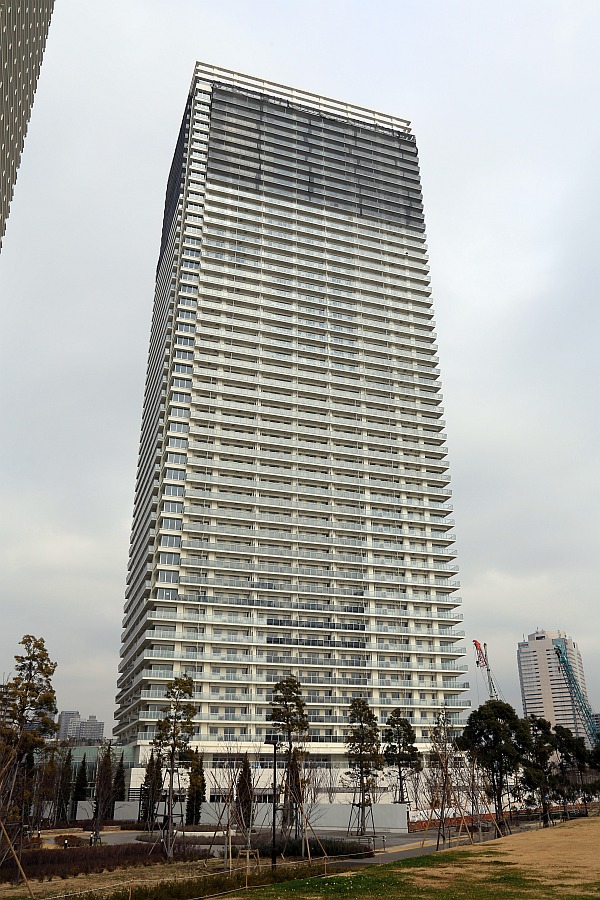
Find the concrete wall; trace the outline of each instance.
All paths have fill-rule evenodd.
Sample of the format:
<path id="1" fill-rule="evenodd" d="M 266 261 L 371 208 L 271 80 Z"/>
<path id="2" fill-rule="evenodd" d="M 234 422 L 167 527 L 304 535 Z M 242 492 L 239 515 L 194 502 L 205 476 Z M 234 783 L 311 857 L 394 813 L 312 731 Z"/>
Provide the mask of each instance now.
<path id="1" fill-rule="evenodd" d="M 322 803 L 314 806 L 306 812 L 310 823 L 316 831 L 328 830 L 346 832 L 350 821 L 351 807 L 349 803 Z M 373 819 L 376 832 L 384 832 L 407 833 L 408 829 L 406 804 L 387 804 L 373 805 Z M 223 804 L 207 803 L 202 806 L 201 824 L 215 826 L 227 823 L 227 813 Z M 139 812 L 139 803 L 135 801 L 117 803 L 115 810 L 115 819 L 123 821 L 128 820 L 136 820 Z M 267 828 L 271 826 L 272 804 L 257 804 L 254 820 L 256 828 Z M 78 807 L 77 820 L 90 819 L 93 815 L 93 802 L 81 802 Z M 185 813 L 185 804 L 177 804 L 175 808 L 175 819 L 178 824 Z M 159 809 L 159 822 L 165 810 L 162 803 Z M 371 829 L 370 815 L 367 821 L 369 831 Z"/>

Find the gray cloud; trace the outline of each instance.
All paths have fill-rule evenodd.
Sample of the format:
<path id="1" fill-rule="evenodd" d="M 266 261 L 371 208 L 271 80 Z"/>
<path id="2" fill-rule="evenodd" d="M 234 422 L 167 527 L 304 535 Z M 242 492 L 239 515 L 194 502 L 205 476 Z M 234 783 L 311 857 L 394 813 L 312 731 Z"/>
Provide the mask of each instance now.
<path id="1" fill-rule="evenodd" d="M 566 629 L 581 646 L 592 701 L 600 708 L 595 559 L 598 542 L 597 406 L 598 256 L 595 247 L 600 190 L 596 174 L 600 125 L 594 113 L 600 86 L 597 44 L 600 7 L 594 2 L 390 2 L 253 0 L 213 4 L 179 0 L 108 0 L 99 7 L 88 0 L 61 0 L 56 9 L 0 266 L 0 407 L 4 426 L 0 539 L 4 603 L 0 655 L 5 672 L 23 632 L 43 634 L 58 665 L 59 705 L 111 719 L 154 272 L 167 173 L 195 58 L 412 118 L 420 150 L 447 415 L 467 638 L 486 639 L 502 690 L 517 705 L 516 641 L 537 626 Z"/>

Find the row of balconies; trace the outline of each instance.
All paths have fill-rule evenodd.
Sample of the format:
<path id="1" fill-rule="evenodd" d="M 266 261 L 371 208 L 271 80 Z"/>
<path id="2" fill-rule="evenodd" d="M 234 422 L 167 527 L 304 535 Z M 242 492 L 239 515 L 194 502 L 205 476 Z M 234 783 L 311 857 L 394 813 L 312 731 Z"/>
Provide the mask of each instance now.
<path id="1" fill-rule="evenodd" d="M 277 460 L 278 464 L 273 465 L 263 460 L 248 462 L 228 458 L 232 456 L 247 455 L 244 450 L 240 453 L 223 449 L 217 454 L 205 455 L 204 445 L 196 447 L 196 441 L 190 441 L 187 450 L 189 457 L 196 465 L 210 466 L 212 470 L 224 471 L 226 478 L 230 471 L 235 471 L 245 476 L 268 476 L 273 475 L 296 480 L 319 480 L 322 484 L 326 482 L 341 486 L 350 485 L 365 489 L 373 484 L 381 486 L 391 485 L 394 489 L 402 483 L 395 481 L 385 481 L 374 476 L 383 475 L 410 478 L 411 487 L 414 480 L 421 482 L 438 481 L 449 482 L 449 476 L 441 472 L 425 471 L 368 465 L 363 471 L 362 465 L 353 466 L 345 460 L 340 460 L 339 467 L 335 460 L 320 456 L 304 457 L 284 453 Z M 300 458 L 314 467 L 319 467 L 317 472 L 314 468 L 308 469 L 294 468 L 292 463 Z M 451 489 L 430 485 L 425 489 L 421 483 L 421 490 L 425 492 L 435 487 L 435 492 L 451 494 Z M 331 470 L 347 468 L 353 470 L 353 474 Z M 200 450 L 201 456 L 193 454 L 196 449 Z"/>
<path id="2" fill-rule="evenodd" d="M 442 609 L 433 613 L 429 607 L 433 603 L 452 603 L 454 607 L 462 604 L 462 598 L 447 594 L 420 599 L 411 595 L 401 594 L 393 597 L 385 592 L 371 592 L 365 600 L 361 599 L 350 605 L 346 603 L 337 604 L 333 601 L 320 604 L 318 600 L 308 599 L 291 600 L 273 595 L 267 598 L 262 597 L 256 598 L 245 597 L 221 598 L 217 595 L 199 594 L 180 594 L 177 601 L 186 602 L 255 607 L 271 609 L 293 609 L 349 612 L 355 614 L 404 616 L 410 615 L 415 618 L 432 619 L 449 619 L 462 620 L 464 614 Z M 378 605 L 371 606 L 368 599 L 372 596 L 379 596 L 383 599 L 400 601 L 405 604 L 410 600 L 415 608 L 409 614 L 409 608 L 399 607 L 395 604 L 392 608 Z M 418 607 L 421 603 L 425 605 L 422 609 Z"/>
<path id="3" fill-rule="evenodd" d="M 429 466 L 437 466 L 441 469 L 447 469 L 446 450 L 443 446 L 427 446 L 404 441 L 401 436 L 398 441 L 390 441 L 390 448 L 385 452 L 374 449 L 369 449 L 367 456 L 361 448 L 322 441 L 313 441 L 305 440 L 300 436 L 288 435 L 283 443 L 269 432 L 258 435 L 235 432 L 235 443 L 222 443 L 222 437 L 229 437 L 229 431 L 220 427 L 207 434 L 203 429 L 192 424 L 189 432 L 191 436 L 194 450 L 206 449 L 207 453 L 215 453 L 239 456 L 250 456 L 255 460 L 259 458 L 269 458 L 282 462 L 298 460 L 310 461 L 310 457 L 306 457 L 292 452 L 297 449 L 320 453 L 316 465 L 325 465 L 325 461 L 336 469 L 346 467 L 354 471 L 379 460 L 391 466 L 396 462 L 407 462 L 421 460 Z M 426 456 L 420 457 L 403 456 L 404 451 L 408 448 L 413 452 L 417 451 Z M 255 445 L 258 439 L 260 446 L 245 447 L 239 440 L 250 441 Z M 269 445 L 274 445 L 276 449 L 268 449 Z"/>
<path id="4" fill-rule="evenodd" d="M 386 334 L 371 333 L 368 325 L 357 320 L 362 327 L 355 327 L 352 332 L 345 329 L 343 334 L 336 330 L 335 323 L 326 319 L 314 323 L 315 332 L 299 330 L 312 322 L 302 319 L 302 313 L 293 309 L 290 318 L 272 314 L 260 307 L 237 316 L 229 311 L 220 310 L 220 315 L 212 314 L 204 307 L 198 312 L 197 321 L 201 327 L 205 321 L 213 325 L 229 327 L 233 325 L 254 328 L 264 333 L 295 337 L 323 340 L 328 338 L 335 343 L 351 342 L 347 346 L 364 346 L 371 338 L 385 342 L 388 348 L 390 343 L 403 345 L 431 351 L 432 357 L 438 350 L 433 332 L 430 341 L 421 340 L 406 331 L 404 327 L 387 330 Z M 275 319 L 285 323 L 289 327 L 283 328 L 268 324 L 269 319 Z M 346 338 L 344 334 L 352 334 L 352 338 Z"/>
<path id="5" fill-rule="evenodd" d="M 158 629 L 150 629 L 142 636 L 136 646 L 141 646 L 146 640 L 165 639 L 180 643 L 201 641 L 205 645 L 237 642 L 241 638 L 245 644 L 259 645 L 280 644 L 286 646 L 315 646 L 329 648 L 358 648 L 368 650 L 387 650 L 407 652 L 414 654 L 458 655 L 466 655 L 466 648 L 447 644 L 435 644 L 425 647 L 419 647 L 408 642 L 378 641 L 373 645 L 368 635 L 353 639 L 331 639 L 308 636 L 293 637 L 289 635 L 272 634 L 260 635 L 250 635 L 240 631 L 236 636 L 209 634 L 195 637 L 181 633 L 171 632 Z M 186 651 L 186 658 L 200 658 L 201 653 Z M 169 651 L 160 652 L 159 648 L 154 648 L 161 656 L 168 657 L 172 655 Z M 329 630 L 331 626 L 321 626 Z M 148 651 L 145 655 L 151 655 Z"/>
<path id="6" fill-rule="evenodd" d="M 296 229 L 292 236 L 277 234 L 277 239 L 290 242 L 285 249 L 290 251 L 286 256 L 280 256 L 273 252 L 279 249 L 268 237 L 274 233 L 262 227 L 260 223 L 255 223 L 252 231 L 247 232 L 239 228 L 237 221 L 233 229 L 230 221 L 225 220 L 226 229 L 216 230 L 214 226 L 207 225 L 204 230 L 207 246 L 218 246 L 218 241 L 229 250 L 241 248 L 253 256 L 259 255 L 266 259 L 273 259 L 288 262 L 291 254 L 294 258 L 312 257 L 318 260 L 322 266 L 329 266 L 332 273 L 355 274 L 360 279 L 360 274 L 365 262 L 371 262 L 374 270 L 381 274 L 383 263 L 386 271 L 396 269 L 405 276 L 407 261 L 406 251 L 407 246 L 422 251 L 423 247 L 408 239 L 404 239 L 397 248 L 385 250 L 382 255 L 374 250 L 369 242 L 361 239 L 357 241 L 360 251 L 360 268 L 356 268 L 355 256 L 347 257 L 340 253 L 339 246 L 327 245 L 325 234 L 319 235 L 320 241 L 311 240 L 303 229 Z M 427 282 L 429 269 L 426 254 L 421 252 L 410 255 L 411 267 L 416 277 Z M 344 268 L 339 268 L 340 261 L 344 263 Z M 318 250 L 309 249 L 318 245 Z M 348 265 L 353 267 L 346 271 Z"/>
<path id="7" fill-rule="evenodd" d="M 467 671 L 467 666 L 450 661 L 439 660 L 422 661 L 406 660 L 399 662 L 344 659 L 326 659 L 318 661 L 309 657 L 292 656 L 291 652 L 283 655 L 270 654 L 260 650 L 253 652 L 249 649 L 242 653 L 221 654 L 206 652 L 190 652 L 184 653 L 158 648 L 148 648 L 133 662 L 133 668 L 147 659 L 164 659 L 190 663 L 207 661 L 225 663 L 241 662 L 248 664 L 253 660 L 267 664 L 309 665 L 326 666 L 330 668 L 346 668 L 356 666 L 365 667 L 368 663 L 374 670 L 393 667 L 399 670 Z M 429 653 L 464 656 L 466 648 L 460 648 L 454 651 L 450 650 L 423 651 Z M 369 648 L 368 653 L 385 648 Z M 404 648 L 391 648 L 400 654 Z M 310 642 L 305 646 L 313 646 Z M 414 651 L 411 656 L 418 655 Z"/>
<path id="8" fill-rule="evenodd" d="M 221 541 L 211 542 L 207 538 L 203 540 L 195 539 L 182 541 L 181 546 L 175 550 L 200 550 L 213 555 L 224 553 L 251 553 L 254 557 L 282 557 L 294 559 L 314 559 L 334 564 L 347 562 L 360 564 L 364 567 L 390 565 L 399 566 L 398 557 L 392 558 L 378 555 L 381 550 L 402 554 L 406 552 L 430 556 L 440 556 L 455 557 L 457 552 L 448 546 L 429 548 L 420 544 L 395 544 L 373 541 L 372 546 L 365 548 L 361 554 L 338 552 L 338 548 L 306 549 L 292 547 L 291 543 L 298 541 L 296 536 L 284 533 L 283 538 L 290 543 L 279 546 L 260 544 L 260 537 L 256 543 L 242 543 Z M 424 536 L 423 540 L 439 540 L 438 536 Z M 441 540 L 448 540 L 447 535 L 442 535 Z"/>
<path id="9" fill-rule="evenodd" d="M 206 243 L 201 270 L 193 270 L 200 278 L 200 285 L 205 274 L 235 271 L 237 279 L 260 284 L 261 288 L 277 292 L 279 285 L 283 285 L 287 296 L 297 293 L 299 288 L 319 292 L 330 292 L 325 296 L 357 297 L 357 290 L 368 297 L 370 291 L 379 296 L 388 294 L 393 296 L 397 293 L 417 291 L 429 296 L 429 277 L 414 270 L 407 272 L 405 267 L 395 272 L 387 268 L 384 272 L 374 264 L 371 269 L 363 265 L 359 273 L 352 279 L 341 278 L 326 266 L 322 254 L 304 251 L 301 258 L 294 254 L 292 267 L 290 258 L 263 254 L 256 258 L 254 254 L 237 254 L 224 247 L 220 248 L 211 243 Z M 285 267 L 276 265 L 277 260 L 286 263 Z"/>
<path id="10" fill-rule="evenodd" d="M 294 479 L 294 483 L 282 482 L 262 481 L 258 478 L 233 477 L 227 472 L 223 475 L 213 474 L 212 469 L 234 469 L 233 465 L 222 465 L 218 462 L 211 462 L 211 473 L 194 471 L 194 480 L 212 484 L 235 487 L 247 486 L 260 491 L 289 491 L 299 494 L 309 494 L 326 497 L 368 501 L 370 496 L 372 500 L 401 503 L 397 496 L 381 495 L 375 492 L 386 488 L 397 493 L 410 494 L 435 494 L 451 497 L 452 490 L 431 485 L 385 481 L 379 479 L 355 479 L 345 482 L 358 485 L 361 490 L 345 490 L 339 487 L 331 488 L 299 482 L 299 478 L 310 477 L 283 470 L 275 471 L 275 467 L 269 467 L 271 471 L 265 471 L 266 467 L 256 471 L 258 475 L 274 475 L 281 478 Z M 207 466 L 207 460 L 187 452 L 187 466 Z M 335 476 L 322 478 L 320 472 L 312 475 L 315 480 L 334 480 Z"/>
<path id="11" fill-rule="evenodd" d="M 336 553 L 346 547 L 358 548 L 362 554 L 380 549 L 393 550 L 399 545 L 391 544 L 392 539 L 406 540 L 416 536 L 421 541 L 441 540 L 454 543 L 456 535 L 446 532 L 425 533 L 426 526 L 443 527 L 448 524 L 445 518 L 441 522 L 426 520 L 418 522 L 424 527 L 417 529 L 413 526 L 395 528 L 389 525 L 372 529 L 369 533 L 356 538 L 345 535 L 337 537 L 309 532 L 263 528 L 255 528 L 250 525 L 225 524 L 216 526 L 206 524 L 205 529 L 207 537 L 184 540 L 181 547 L 187 548 L 201 548 L 207 546 L 210 534 L 222 534 L 247 537 L 253 541 L 274 538 L 300 544 L 306 543 L 331 546 Z M 306 551 L 301 548 L 297 551 L 290 549 L 290 556 L 306 556 L 313 550 Z M 330 549 L 322 549 L 324 554 L 330 553 Z"/>
<path id="12" fill-rule="evenodd" d="M 343 440 L 387 446 L 398 445 L 410 439 L 428 440 L 437 442 L 436 446 L 445 442 L 447 437 L 445 433 L 421 429 L 402 427 L 396 429 L 392 427 L 374 423 L 356 424 L 354 431 L 347 430 L 350 424 L 332 419 L 323 420 L 323 428 L 317 429 L 300 423 L 270 419 L 258 415 L 249 417 L 223 413 L 220 409 L 214 412 L 192 409 L 190 432 L 194 428 L 193 420 L 200 417 L 204 423 L 215 423 L 207 427 L 216 435 L 223 426 L 234 424 L 239 426 L 266 429 L 270 431 L 284 429 L 290 437 L 290 432 L 296 440 L 301 440 L 307 435 L 313 435 L 326 439 Z M 203 425 L 198 433 L 206 434 L 207 426 Z M 384 434 L 374 434 L 372 429 L 380 429 Z M 414 447 L 414 443 L 404 445 Z"/>
<path id="13" fill-rule="evenodd" d="M 388 302 L 377 302 L 377 298 L 367 295 L 361 297 L 361 305 L 345 301 L 337 295 L 333 297 L 321 292 L 318 298 L 293 291 L 285 294 L 287 302 L 278 301 L 279 291 L 265 291 L 263 285 L 257 284 L 248 285 L 248 292 L 242 296 L 233 292 L 227 283 L 214 277 L 211 272 L 205 270 L 203 274 L 202 293 L 202 309 L 206 310 L 211 308 L 220 311 L 224 308 L 252 315 L 259 309 L 266 315 L 272 316 L 275 309 L 283 309 L 291 314 L 299 308 L 293 304 L 294 299 L 316 301 L 315 307 L 311 307 L 311 314 L 324 321 L 329 318 L 354 323 L 361 322 L 368 326 L 369 322 L 382 326 L 398 320 L 398 314 L 391 320 L 389 316 L 390 308 Z M 419 329 L 435 328 L 430 302 L 421 298 L 413 298 L 408 291 L 399 290 L 393 293 L 394 313 L 402 313 L 402 327 L 413 326 L 416 334 Z"/>
<path id="14" fill-rule="evenodd" d="M 246 578 L 238 578 L 216 575 L 212 577 L 196 575 L 180 575 L 178 581 L 182 585 L 219 586 L 233 587 L 251 591 L 263 590 L 268 591 L 280 591 L 290 593 L 314 593 L 326 595 L 333 595 L 357 597 L 377 597 L 392 600 L 402 598 L 398 590 L 387 592 L 370 590 L 362 584 L 346 587 L 314 582 L 271 581 L 251 580 L 250 576 Z M 460 583 L 439 578 L 428 579 L 422 576 L 413 575 L 409 573 L 406 577 L 394 579 L 399 584 L 435 585 L 442 587 L 458 587 Z"/>
<path id="15" fill-rule="evenodd" d="M 392 697 L 380 696 L 374 699 L 370 696 L 374 705 L 396 705 L 402 707 L 450 706 L 461 707 L 471 707 L 471 701 L 452 696 L 433 699 L 419 699 L 411 697 Z M 268 692 L 259 694 L 250 690 L 246 693 L 217 693 L 205 691 L 195 691 L 191 700 L 194 704 L 198 701 L 204 701 L 212 703 L 247 703 L 251 702 L 270 703 L 272 699 L 272 694 Z M 309 708 L 311 704 L 325 705 L 337 707 L 347 703 L 347 698 L 333 694 L 329 696 L 318 696 L 309 694 L 302 697 Z M 166 699 L 166 689 L 162 690 L 141 690 L 135 695 L 129 698 L 129 706 L 142 699 L 162 700 Z M 208 679 L 209 683 L 213 681 L 212 677 Z"/>
<path id="16" fill-rule="evenodd" d="M 434 620 L 443 619 L 462 620 L 462 613 L 444 609 L 432 612 L 430 608 L 431 603 L 453 603 L 459 606 L 462 602 L 461 598 L 446 595 L 421 599 L 404 594 L 399 598 L 405 603 L 401 606 L 386 607 L 379 605 L 370 606 L 368 602 L 359 601 L 355 604 L 324 602 L 310 599 L 291 600 L 275 596 L 267 598 L 231 597 L 222 597 L 218 595 L 190 595 L 180 594 L 177 602 L 189 602 L 223 606 L 244 606 L 269 609 L 324 611 L 331 613 L 349 613 L 371 617 L 380 615 L 407 618 Z M 410 610 L 407 602 L 409 599 L 413 605 Z M 198 614 L 207 615 L 198 609 Z M 428 604 L 421 608 L 420 604 Z"/>
<path id="17" fill-rule="evenodd" d="M 218 448 L 215 444 L 216 440 L 226 438 L 235 440 L 234 446 L 240 446 L 239 441 L 243 440 L 261 444 L 260 451 L 267 449 L 261 445 L 275 445 L 278 459 L 285 460 L 287 452 L 297 449 L 306 450 L 335 458 L 336 468 L 340 457 L 357 457 L 361 464 L 365 465 L 365 460 L 380 459 L 392 463 L 396 460 L 407 460 L 411 458 L 403 456 L 403 451 L 426 453 L 426 463 L 435 466 L 435 454 L 439 454 L 441 467 L 448 465 L 440 460 L 448 453 L 444 445 L 438 444 L 425 444 L 423 435 L 414 435 L 418 440 L 410 440 L 402 433 L 385 441 L 368 435 L 362 436 L 353 436 L 352 444 L 366 444 L 367 448 L 335 443 L 345 439 L 343 433 L 302 429 L 302 433 L 297 433 L 271 434 L 271 428 L 259 432 L 238 430 L 230 431 L 225 425 L 230 423 L 217 423 L 208 430 L 192 423 L 189 427 L 189 434 L 193 437 L 197 437 L 199 445 L 203 443 L 213 451 Z M 310 433 L 320 437 L 320 441 L 311 441 L 304 436 Z M 232 453 L 241 451 L 235 451 L 227 444 L 228 449 L 223 451 Z M 261 454 L 253 448 L 252 452 L 256 458 Z M 386 446 L 386 451 L 377 450 L 378 446 Z M 167 421 L 167 429 L 171 427 L 172 421 Z M 266 429 L 264 423 L 261 428 Z"/>
<path id="18" fill-rule="evenodd" d="M 288 419 L 318 421 L 326 424 L 347 426 L 358 429 L 373 428 L 404 431 L 403 422 L 429 427 L 431 431 L 443 428 L 446 423 L 444 419 L 430 416 L 420 416 L 405 412 L 400 408 L 381 410 L 369 405 L 366 411 L 357 406 L 350 408 L 337 407 L 296 397 L 277 397 L 283 406 L 270 405 L 262 401 L 255 403 L 230 402 L 228 397 L 221 396 L 206 398 L 197 392 L 193 399 L 194 406 L 210 405 L 219 413 L 230 409 L 236 412 L 247 412 L 264 416 L 282 416 Z M 320 409 L 318 413 L 311 409 L 303 410 L 304 405 Z M 298 428 L 304 427 L 299 423 Z"/>
<path id="19" fill-rule="evenodd" d="M 398 513 L 406 507 L 417 507 L 429 510 L 452 511 L 453 507 L 430 498 L 421 499 L 414 497 L 400 498 L 374 494 L 370 499 L 370 506 L 367 513 L 367 503 L 360 497 L 356 497 L 356 505 L 350 505 L 346 502 L 324 503 L 291 496 L 287 498 L 253 493 L 239 493 L 231 491 L 208 490 L 200 491 L 196 489 L 188 489 L 188 496 L 209 501 L 218 501 L 235 502 L 255 506 L 291 506 L 306 511 L 320 511 L 332 513 L 343 513 L 359 514 L 372 518 L 400 518 L 395 509 L 381 509 L 372 504 L 382 502 L 399 508 Z M 193 483 L 202 479 L 193 471 L 180 470 L 185 474 L 185 479 L 175 479 Z M 197 514 L 195 506 L 187 506 L 183 511 L 191 514 Z M 281 489 L 272 488 L 280 493 Z M 201 510 L 205 507 L 197 507 Z"/>
<path id="20" fill-rule="evenodd" d="M 336 377 L 325 384 L 320 397 L 316 386 L 309 380 L 312 376 L 281 381 L 271 377 L 266 381 L 252 381 L 250 377 L 242 375 L 234 380 L 230 372 L 222 371 L 215 379 L 215 373 L 199 365 L 198 373 L 205 377 L 207 389 L 220 392 L 223 396 L 236 393 L 236 386 L 240 395 L 261 401 L 266 398 L 280 401 L 285 398 L 289 402 L 340 411 L 351 409 L 360 410 L 363 404 L 373 408 L 382 407 L 396 412 L 398 408 L 438 417 L 444 412 L 440 403 L 443 397 L 439 392 L 421 391 L 410 376 L 400 375 L 397 386 L 392 382 L 384 385 L 366 380 L 352 380 Z M 194 386 L 196 390 L 204 383 L 198 379 Z M 344 390 L 344 385 L 352 384 L 353 391 Z M 240 388 L 240 382 L 248 383 L 248 388 Z M 283 390 L 276 391 L 277 386 Z"/>
<path id="21" fill-rule="evenodd" d="M 377 633 L 412 634 L 427 637 L 435 636 L 456 637 L 464 637 L 464 630 L 456 630 L 449 628 L 416 627 L 407 625 L 389 626 L 367 624 L 366 622 L 356 623 L 319 622 L 266 619 L 249 615 L 245 617 L 220 615 L 214 612 L 209 615 L 195 617 L 190 615 L 166 612 L 162 610 L 156 610 L 147 612 L 146 618 L 190 623 L 196 621 L 200 626 L 208 623 L 254 625 L 262 627 L 274 624 L 302 628 L 317 628 L 335 630 L 358 630 L 362 632 Z M 179 636 L 184 632 L 177 632 Z"/>
<path id="22" fill-rule="evenodd" d="M 291 376 L 290 372 L 286 369 L 287 380 L 280 380 L 269 377 L 268 385 L 289 390 L 313 391 L 322 398 L 329 397 L 333 399 L 338 396 L 356 400 L 357 394 L 367 397 L 367 390 L 378 390 L 392 396 L 398 395 L 423 396 L 428 400 L 441 401 L 440 382 L 399 373 L 394 374 L 394 379 L 383 384 L 379 381 L 374 382 L 367 377 L 362 379 L 345 378 L 337 373 L 330 372 L 325 382 L 311 384 L 312 374 Z M 252 385 L 254 389 L 261 387 L 266 383 L 254 376 L 236 372 L 234 377 L 229 370 L 210 368 L 205 368 L 199 363 L 194 363 L 194 371 L 197 376 L 205 376 L 210 379 L 211 389 L 215 390 L 213 385 L 220 384 L 225 388 L 226 380 L 235 377 L 236 381 L 245 382 Z M 340 385 L 353 386 L 354 392 L 344 392 Z M 429 390 L 422 390 L 418 385 L 426 386 Z M 409 401 L 403 400 L 408 406 L 413 404 Z"/>
<path id="23" fill-rule="evenodd" d="M 201 557 L 181 556 L 180 568 L 201 567 L 212 570 L 224 568 L 257 572 L 287 573 L 315 577 L 327 577 L 333 579 L 367 579 L 371 581 L 405 581 L 404 573 L 390 574 L 379 569 L 383 566 L 391 567 L 395 569 L 417 569 L 429 571 L 440 571 L 457 572 L 459 567 L 442 562 L 418 560 L 407 561 L 375 559 L 367 566 L 348 569 L 338 567 L 294 566 L 271 562 L 254 562 L 250 560 L 238 560 L 225 557 L 210 559 L 206 556 Z M 372 573 L 367 572 L 367 568 L 372 568 Z"/>
<path id="24" fill-rule="evenodd" d="M 335 365 L 335 356 L 322 352 L 317 348 L 310 348 L 311 357 L 303 354 L 309 348 L 299 347 L 303 352 L 298 359 L 297 350 L 281 348 L 278 352 L 275 342 L 263 339 L 260 346 L 228 341 L 215 336 L 215 340 L 203 345 L 202 352 L 195 352 L 194 362 L 200 364 L 206 361 L 207 350 L 211 350 L 221 363 L 227 360 L 243 359 L 248 356 L 254 361 L 257 371 L 265 371 L 265 366 L 269 367 L 269 361 L 285 359 L 293 368 L 286 367 L 285 371 L 292 375 L 297 371 L 298 362 L 303 366 L 317 368 L 322 376 L 322 370 L 328 370 Z M 396 372 L 407 370 L 412 374 L 422 373 L 431 377 L 439 376 L 441 370 L 433 365 L 422 365 L 417 359 L 423 362 L 428 358 L 423 354 L 415 353 L 415 357 L 398 353 L 392 358 L 382 354 L 381 363 L 381 370 L 378 370 L 374 359 L 368 359 L 368 365 L 361 355 L 351 366 L 351 370 L 358 375 L 374 375 L 379 371 L 388 378 L 394 377 Z"/>
<path id="25" fill-rule="evenodd" d="M 276 445 L 279 459 L 285 459 L 286 452 L 295 449 L 302 449 L 323 454 L 332 454 L 337 456 L 356 457 L 364 464 L 365 458 L 385 459 L 390 462 L 395 458 L 402 458 L 400 451 L 406 450 L 426 452 L 428 464 L 435 464 L 433 454 L 439 454 L 440 458 L 446 457 L 447 449 L 442 445 L 427 444 L 423 441 L 408 441 L 401 435 L 398 439 L 380 440 L 367 435 L 351 442 L 355 446 L 345 444 L 337 444 L 336 441 L 346 439 L 335 433 L 313 431 L 322 439 L 318 441 L 310 441 L 304 436 L 309 432 L 305 431 L 301 434 L 272 434 L 269 430 L 255 431 L 231 430 L 221 424 L 216 425 L 208 431 L 204 428 L 191 424 L 188 432 L 193 437 L 198 436 L 200 444 L 202 440 L 211 451 L 219 449 L 217 441 L 233 439 L 238 447 L 241 440 L 252 444 L 252 453 L 257 457 L 269 445 Z M 227 443 L 223 445 L 223 452 L 232 453 L 231 445 Z M 387 446 L 386 452 L 377 451 L 378 446 Z M 173 423 L 167 422 L 168 427 Z"/>
<path id="26" fill-rule="evenodd" d="M 266 414 L 287 414 L 296 413 L 299 418 L 310 418 L 327 413 L 335 421 L 335 414 L 346 415 L 358 421 L 368 421 L 371 413 L 375 419 L 391 419 L 441 427 L 446 424 L 444 420 L 439 418 L 443 410 L 441 406 L 427 405 L 419 405 L 402 397 L 383 398 L 368 393 L 368 388 L 362 387 L 362 400 L 359 389 L 355 394 L 341 393 L 340 395 L 326 392 L 319 398 L 305 397 L 304 393 L 310 389 L 310 385 L 286 385 L 286 394 L 271 393 L 264 387 L 258 394 L 256 382 L 252 390 L 238 389 L 236 407 L 243 411 L 257 412 L 261 411 Z M 224 383 L 226 376 L 222 375 L 218 391 L 213 381 L 211 385 L 213 404 L 231 404 L 235 400 L 225 395 L 236 390 L 235 386 Z M 255 403 L 239 403 L 239 397 L 245 395 L 255 400 Z M 283 410 L 278 406 L 272 406 L 267 400 L 287 404 Z M 353 402 L 347 405 L 342 401 L 341 396 L 346 396 Z M 302 411 L 303 406 L 311 407 L 304 415 Z M 196 398 L 198 402 L 204 398 L 199 394 Z M 417 413 L 405 411 L 409 407 Z"/>
<path id="27" fill-rule="evenodd" d="M 382 285 L 382 269 L 362 270 L 360 277 L 347 284 L 335 280 L 333 273 L 322 267 L 322 255 L 315 254 L 315 272 L 309 269 L 306 260 L 304 270 L 295 273 L 272 264 L 263 264 L 248 257 L 238 257 L 225 250 L 209 250 L 203 254 L 202 268 L 199 272 L 201 288 L 205 278 L 236 274 L 236 280 L 248 285 L 249 290 L 258 289 L 292 299 L 305 299 L 299 294 L 303 290 L 315 291 L 316 299 L 341 297 L 353 300 L 359 296 L 362 301 L 369 301 L 382 308 L 381 297 L 404 298 L 410 295 L 413 302 L 418 299 L 413 294 L 418 293 L 420 301 L 430 305 L 428 277 L 419 278 L 417 274 L 403 272 L 396 277 L 387 277 Z M 400 306 L 413 310 L 415 306 L 400 302 Z M 287 281 L 279 281 L 278 276 L 283 276 Z M 312 279 L 307 281 L 299 279 Z"/>

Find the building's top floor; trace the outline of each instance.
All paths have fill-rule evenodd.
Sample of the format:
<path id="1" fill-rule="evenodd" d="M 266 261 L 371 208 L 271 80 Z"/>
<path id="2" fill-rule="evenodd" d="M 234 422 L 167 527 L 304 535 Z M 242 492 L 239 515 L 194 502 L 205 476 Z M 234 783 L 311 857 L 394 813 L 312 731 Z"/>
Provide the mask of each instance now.
<path id="1" fill-rule="evenodd" d="M 550 644 L 554 644 L 558 640 L 569 642 L 573 647 L 577 647 L 575 643 L 565 632 L 560 630 L 550 631 L 543 629 L 537 629 L 533 633 L 529 634 L 526 640 L 519 642 L 519 649 L 535 648 L 538 642 L 545 642 Z"/>
<path id="2" fill-rule="evenodd" d="M 271 99 L 279 98 L 282 102 L 317 111 L 323 115 L 335 118 L 340 116 L 372 128 L 380 128 L 396 132 L 411 133 L 409 120 L 348 103 L 328 98 L 309 92 L 259 78 L 234 72 L 230 70 L 198 61 L 196 64 L 192 89 L 198 87 L 198 82 L 216 83 L 238 88 L 247 93 L 261 95 L 266 94 Z"/>

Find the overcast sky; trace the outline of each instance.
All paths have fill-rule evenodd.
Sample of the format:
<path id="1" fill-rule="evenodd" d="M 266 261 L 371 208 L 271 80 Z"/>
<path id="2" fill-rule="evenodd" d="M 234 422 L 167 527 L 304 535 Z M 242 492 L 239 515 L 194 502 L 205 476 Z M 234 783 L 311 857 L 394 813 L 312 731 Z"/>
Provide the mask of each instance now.
<path id="1" fill-rule="evenodd" d="M 600 128 L 599 2 L 580 0 L 497 3 L 403 0 L 57 0 L 0 264 L 0 412 L 4 428 L 2 443 L 0 541 L 3 612 L 0 633 L 0 672 L 9 673 L 22 634 L 43 635 L 57 667 L 58 706 L 112 720 L 143 388 L 164 194 L 172 154 L 196 59 L 411 119 L 419 146 L 445 401 L 464 613 L 474 701 L 486 699 L 483 683 L 475 671 L 470 640 L 487 641 L 493 669 L 505 698 L 521 709 L 515 656 L 518 639 L 538 627 L 566 630 L 581 646 L 591 704 L 600 711 L 600 622 L 597 599 L 599 505 L 597 397 L 600 266 L 598 248 Z"/>

